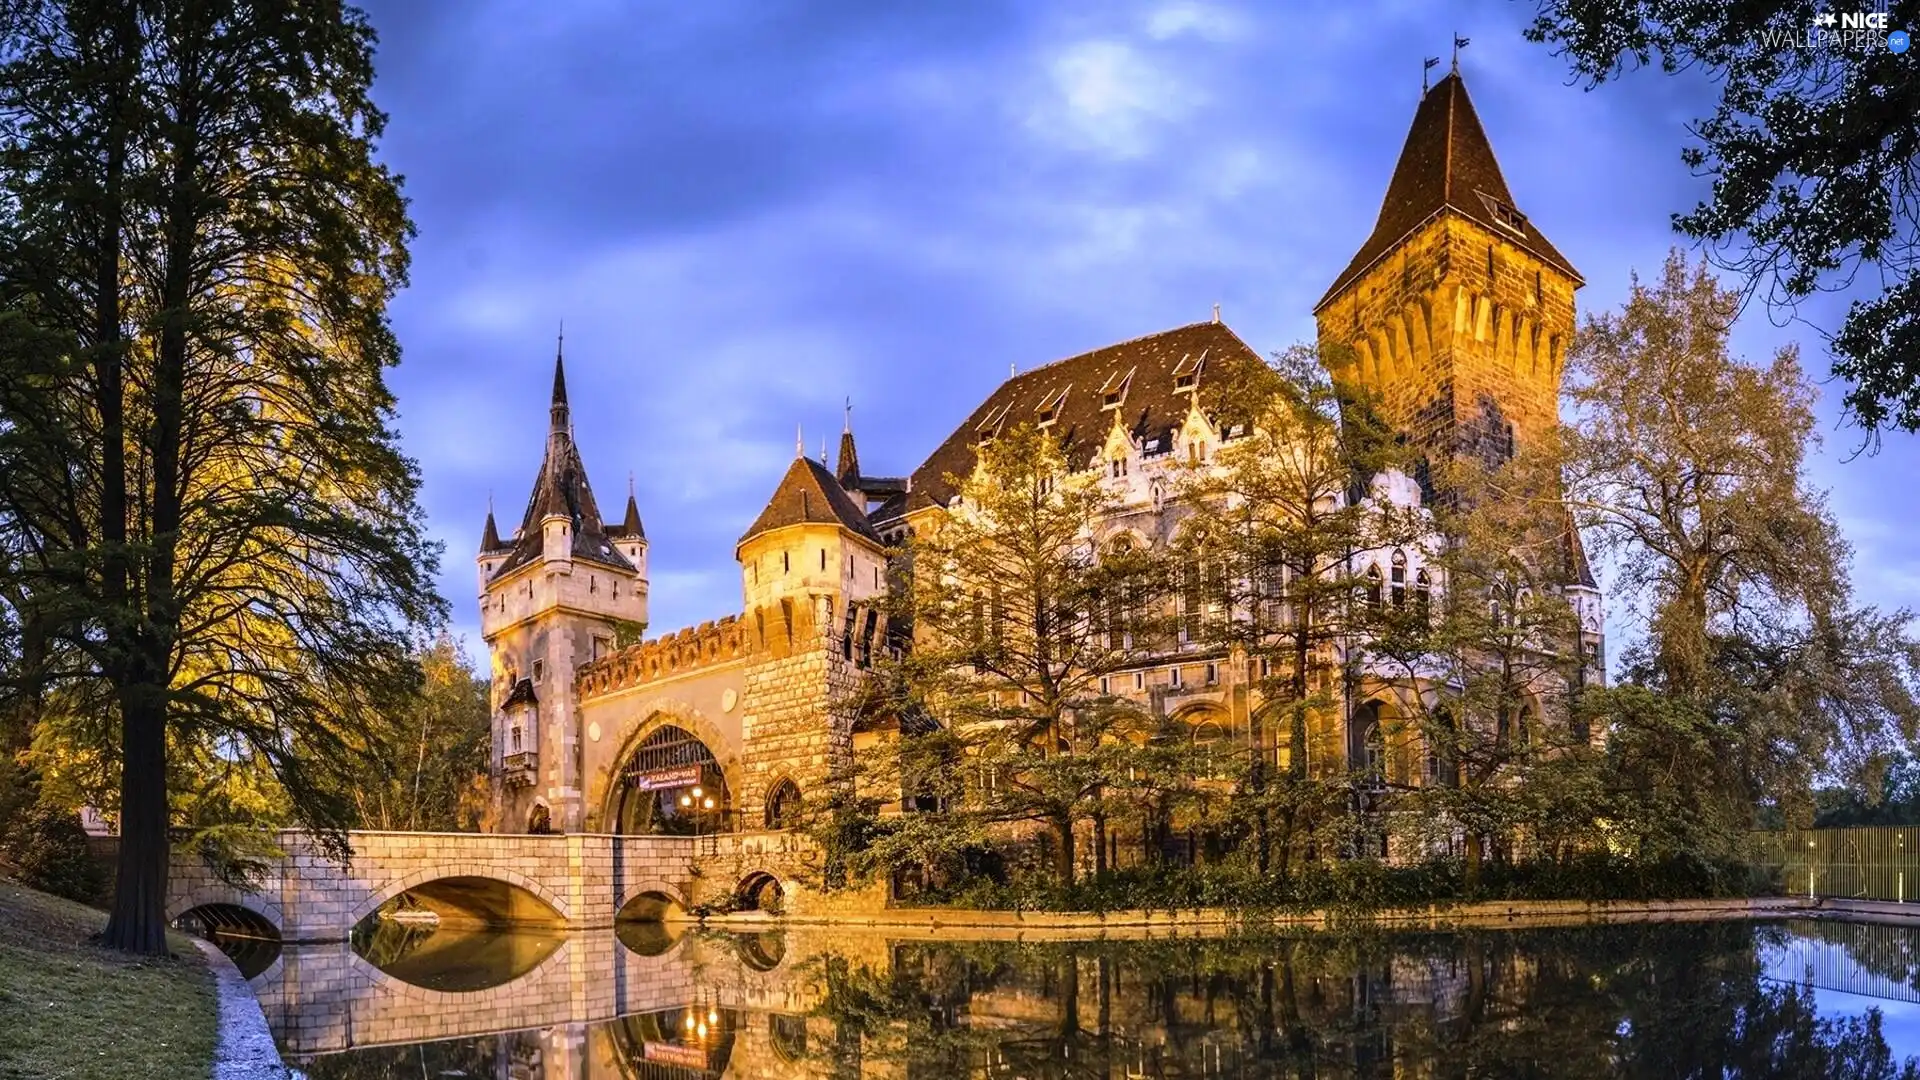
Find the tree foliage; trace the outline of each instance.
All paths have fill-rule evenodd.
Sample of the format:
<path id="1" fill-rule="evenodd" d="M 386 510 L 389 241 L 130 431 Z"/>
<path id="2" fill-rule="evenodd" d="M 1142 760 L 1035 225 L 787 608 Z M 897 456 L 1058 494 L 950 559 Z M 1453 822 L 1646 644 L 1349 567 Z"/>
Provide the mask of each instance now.
<path id="1" fill-rule="evenodd" d="M 1920 168 L 1920 73 L 1909 54 L 1892 52 L 1883 41 L 1810 42 L 1819 6 L 1807 0 L 1773 0 L 1757 4 L 1702 4 L 1679 0 L 1543 0 L 1527 37 L 1553 46 L 1590 87 L 1655 63 L 1666 73 L 1702 73 L 1719 88 L 1714 113 L 1693 123 L 1681 160 L 1712 182 L 1709 197 L 1674 219 L 1675 229 L 1708 245 L 1717 263 L 1742 275 L 1774 308 L 1787 310 L 1821 290 L 1848 289 L 1861 293 L 1829 340 L 1836 375 L 1851 384 L 1844 399 L 1849 412 L 1868 429 L 1920 430 Z M 1920 25 L 1920 4 L 1901 0 L 1881 7 L 1892 30 Z"/>
<path id="2" fill-rule="evenodd" d="M 373 33 L 360 11 L 341 5 L 189 0 L 8 0 L 0 55 L 0 399 L 0 543 L 27 621 L 45 642 L 14 686 L 53 698 L 48 738 L 118 777 L 118 791 L 101 801 L 119 813 L 124 839 L 109 941 L 120 948 L 161 952 L 169 827 L 182 822 L 175 796 L 200 784 L 203 769 L 244 762 L 284 796 L 289 815 L 343 846 L 362 743 L 357 717 L 403 701 L 418 681 L 406 630 L 439 614 L 430 583 L 437 556 L 421 532 L 414 465 L 399 452 L 384 371 L 399 359 L 384 308 L 405 277 L 408 224 L 397 181 L 372 155 L 385 118 L 371 103 Z"/>
<path id="3" fill-rule="evenodd" d="M 1906 632 L 1908 614 L 1853 606 L 1848 579 L 1850 554 L 1819 493 L 1805 482 L 1805 451 L 1815 443 L 1813 395 L 1791 347 L 1763 366 L 1747 365 L 1729 354 L 1726 340 L 1738 303 L 1703 266 L 1690 268 L 1676 251 L 1655 283 L 1636 283 L 1622 311 L 1592 318 L 1577 337 L 1570 358 L 1568 397 L 1577 412 L 1567 433 L 1565 472 L 1571 504 L 1620 572 L 1615 597 L 1642 606 L 1650 632 L 1625 658 L 1628 679 L 1657 688 L 1709 724 L 1712 752 L 1733 772 L 1738 800 L 1751 807 L 1763 796 L 1805 805 L 1807 793 L 1821 775 L 1857 775 L 1920 734 L 1920 651 Z"/>

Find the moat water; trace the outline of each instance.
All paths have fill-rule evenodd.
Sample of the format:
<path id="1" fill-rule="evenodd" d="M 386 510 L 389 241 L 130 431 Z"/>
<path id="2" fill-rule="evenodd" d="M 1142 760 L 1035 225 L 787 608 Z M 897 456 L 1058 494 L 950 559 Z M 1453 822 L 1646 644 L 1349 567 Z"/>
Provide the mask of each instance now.
<path id="1" fill-rule="evenodd" d="M 1431 933 L 1285 933 L 1198 940 L 1020 942 L 791 928 L 736 935 L 648 923 L 574 936 L 392 926 L 364 927 L 351 944 L 285 947 L 228 943 L 254 984 L 288 1062 L 312 1080 L 487 1078 L 505 1080 L 705 1080 L 709 1078 L 1067 1078 L 1660 1077 L 1920 1078 L 1920 931 L 1888 926 L 1788 920 Z"/>

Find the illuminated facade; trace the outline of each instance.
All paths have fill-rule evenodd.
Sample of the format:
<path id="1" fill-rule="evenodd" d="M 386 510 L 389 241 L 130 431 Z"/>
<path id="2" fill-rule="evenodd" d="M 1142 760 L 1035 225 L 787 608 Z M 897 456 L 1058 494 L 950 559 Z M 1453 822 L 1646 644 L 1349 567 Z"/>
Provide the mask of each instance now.
<path id="1" fill-rule="evenodd" d="M 887 550 L 955 498 L 947 477 L 970 472 L 976 447 L 1006 426 L 1028 420 L 1060 431 L 1072 468 L 1096 470 L 1120 508 L 1094 529 L 1097 542 L 1169 543 L 1184 516 L 1175 480 L 1242 432 L 1205 412 L 1200 391 L 1229 367 L 1261 357 L 1216 317 L 1110 346 L 1009 377 L 906 478 L 864 474 L 849 428 L 833 470 L 799 453 L 734 551 L 743 576 L 741 613 L 641 641 L 647 617 L 647 543 L 632 495 L 619 525 L 603 521 L 572 439 L 563 370 L 557 364 L 547 451 L 519 529 L 502 539 L 490 514 L 478 559 L 483 627 L 494 673 L 496 829 L 700 833 L 783 828 L 855 742 L 855 719 L 845 702 L 890 636 L 877 600 L 888 587 Z M 1420 447 L 1497 456 L 1552 425 L 1579 276 L 1515 206 L 1458 75 L 1441 80 L 1420 104 L 1375 230 L 1315 310 L 1324 354 L 1356 357 L 1332 374 L 1377 389 L 1392 421 Z M 1258 674 L 1244 656 L 1185 634 L 1151 662 L 1111 679 L 1110 691 L 1193 726 L 1197 738 L 1260 739 Z M 1387 781 L 1421 784 L 1423 750 L 1390 718 L 1394 699 L 1359 688 L 1341 714 L 1322 718 L 1308 754 L 1330 768 L 1374 756 Z M 1439 588 L 1418 545 L 1355 555 L 1354 572 L 1374 574 L 1395 597 Z M 1599 659 L 1601 600 L 1571 529 L 1572 599 Z M 1390 472 L 1375 478 L 1360 497 L 1405 508 L 1421 504 L 1421 482 Z"/>

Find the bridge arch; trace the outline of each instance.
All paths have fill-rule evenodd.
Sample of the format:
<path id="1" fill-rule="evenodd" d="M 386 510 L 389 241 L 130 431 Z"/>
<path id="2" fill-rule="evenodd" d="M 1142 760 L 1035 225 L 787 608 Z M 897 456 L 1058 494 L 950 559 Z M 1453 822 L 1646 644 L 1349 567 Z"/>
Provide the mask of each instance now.
<path id="1" fill-rule="evenodd" d="M 168 903 L 165 914 L 169 924 L 191 912 L 203 908 L 229 907 L 241 909 L 267 922 L 283 937 L 288 933 L 288 926 L 281 906 L 270 896 L 263 892 L 250 892 L 221 882 L 210 882 L 196 885 Z"/>
<path id="2" fill-rule="evenodd" d="M 659 879 L 649 879 L 637 883 L 623 894 L 616 909 L 616 921 L 664 921 L 669 909 L 676 908 L 683 913 L 690 907 L 683 888 Z"/>
<path id="3" fill-rule="evenodd" d="M 541 882 L 510 867 L 495 865 L 464 867 L 457 865 L 439 865 L 418 869 L 390 880 L 370 891 L 366 898 L 350 908 L 346 922 L 347 927 L 354 926 L 403 893 L 441 881 L 472 880 L 497 882 L 517 888 L 543 903 L 562 922 L 571 921 L 572 914 L 566 901 L 552 892 Z"/>
<path id="4" fill-rule="evenodd" d="M 767 869 L 761 868 L 750 871 L 742 876 L 733 893 L 733 907 L 739 911 L 762 911 L 771 914 L 780 914 L 784 909 L 785 889 L 779 877 Z"/>

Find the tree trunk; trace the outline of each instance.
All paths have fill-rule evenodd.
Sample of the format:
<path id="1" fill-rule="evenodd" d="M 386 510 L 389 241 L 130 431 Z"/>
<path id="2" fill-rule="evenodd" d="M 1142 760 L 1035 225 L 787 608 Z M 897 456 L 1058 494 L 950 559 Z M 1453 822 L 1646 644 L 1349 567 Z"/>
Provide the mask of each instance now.
<path id="1" fill-rule="evenodd" d="M 109 947 L 135 953 L 158 955 L 167 953 L 165 906 L 169 865 L 164 695 L 149 687 L 131 687 L 120 694 L 124 760 L 121 784 L 121 830 L 113 905 L 102 942 Z"/>
<path id="2" fill-rule="evenodd" d="M 1064 886 L 1074 885 L 1076 854 L 1073 822 L 1071 818 L 1055 819 L 1054 825 L 1058 840 L 1058 854 L 1057 871 Z"/>
<path id="3" fill-rule="evenodd" d="M 1092 817 L 1093 839 L 1095 847 L 1095 870 L 1097 875 L 1105 875 L 1110 868 L 1108 861 L 1106 820 L 1104 813 L 1095 813 Z"/>
<path id="4" fill-rule="evenodd" d="M 1469 830 L 1466 837 L 1465 888 L 1470 895 L 1477 894 L 1479 890 L 1483 857 L 1483 837 L 1477 832 Z"/>

